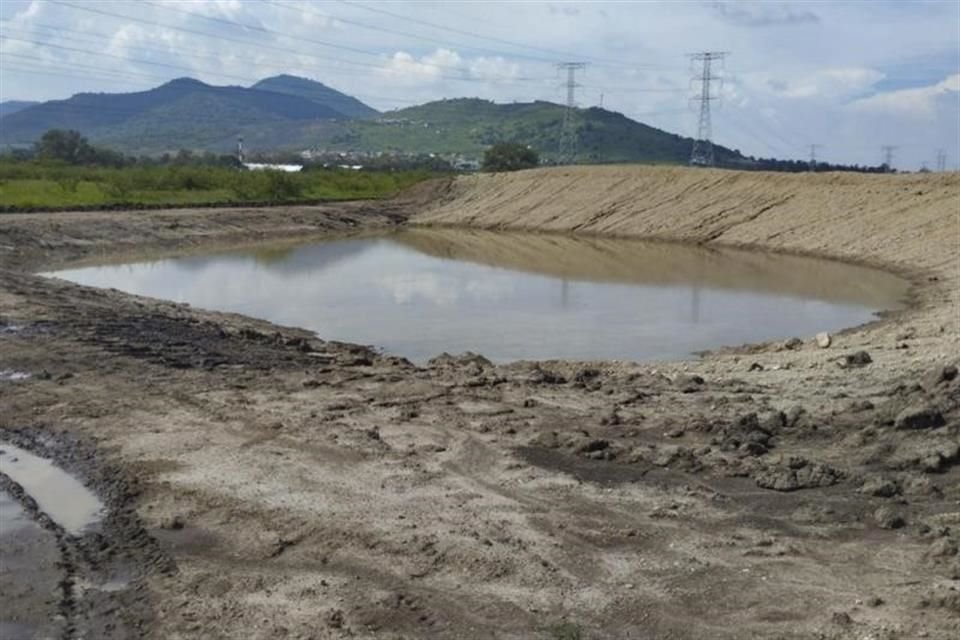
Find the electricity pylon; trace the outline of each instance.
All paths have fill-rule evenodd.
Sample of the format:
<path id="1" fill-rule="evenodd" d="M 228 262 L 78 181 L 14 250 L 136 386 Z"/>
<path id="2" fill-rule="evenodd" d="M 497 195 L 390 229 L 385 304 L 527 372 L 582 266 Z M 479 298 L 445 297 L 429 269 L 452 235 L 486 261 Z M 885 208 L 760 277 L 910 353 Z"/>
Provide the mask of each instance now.
<path id="1" fill-rule="evenodd" d="M 577 158 L 576 104 L 575 99 L 575 89 L 581 85 L 576 82 L 576 71 L 585 69 L 588 64 L 581 62 L 566 62 L 557 64 L 558 69 L 567 71 L 567 79 L 564 86 L 567 88 L 566 107 L 563 117 L 559 145 L 559 163 L 564 164 L 574 164 Z"/>
<path id="2" fill-rule="evenodd" d="M 714 81 L 722 81 L 722 77 L 713 73 L 713 64 L 716 60 L 722 63 L 728 52 L 701 52 L 688 55 L 692 62 L 702 62 L 701 72 L 692 79 L 700 81 L 700 93 L 692 98 L 691 102 L 695 103 L 699 102 L 699 114 L 698 129 L 691 155 L 690 164 L 696 166 L 714 166 L 714 153 L 712 141 L 711 101 L 719 100 L 720 96 L 712 92 L 712 85 Z"/>

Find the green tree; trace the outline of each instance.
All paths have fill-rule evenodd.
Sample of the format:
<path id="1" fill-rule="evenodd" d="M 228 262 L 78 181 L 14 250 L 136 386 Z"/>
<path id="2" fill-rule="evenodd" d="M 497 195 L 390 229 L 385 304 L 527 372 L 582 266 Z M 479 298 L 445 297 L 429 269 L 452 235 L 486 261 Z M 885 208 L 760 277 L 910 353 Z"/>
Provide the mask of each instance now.
<path id="1" fill-rule="evenodd" d="M 41 160 L 57 161 L 75 165 L 88 165 L 123 166 L 128 161 L 122 154 L 112 150 L 91 145 L 86 138 L 77 131 L 73 130 L 51 129 L 44 133 L 40 140 L 34 145 L 35 156 Z"/>
<path id="2" fill-rule="evenodd" d="M 527 145 L 513 143 L 497 143 L 485 151 L 482 165 L 484 170 L 493 172 L 512 171 L 536 167 L 539 163 L 539 154 Z"/>
<path id="3" fill-rule="evenodd" d="M 71 130 L 51 129 L 44 133 L 40 140 L 36 144 L 36 155 L 42 160 L 56 160 L 72 164 L 88 164 L 92 162 L 97 150 L 77 131 Z"/>

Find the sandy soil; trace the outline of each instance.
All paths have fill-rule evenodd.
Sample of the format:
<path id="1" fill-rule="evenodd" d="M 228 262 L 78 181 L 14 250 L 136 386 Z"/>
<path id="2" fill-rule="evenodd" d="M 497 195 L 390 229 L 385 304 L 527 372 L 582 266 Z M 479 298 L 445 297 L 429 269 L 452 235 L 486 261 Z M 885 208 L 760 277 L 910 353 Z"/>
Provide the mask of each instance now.
<path id="1" fill-rule="evenodd" d="M 424 188 L 410 201 L 293 209 L 0 216 L 0 369 L 31 373 L 30 379 L 0 382 L 0 438 L 51 456 L 99 491 L 111 510 L 101 531 L 77 538 L 47 527 L 57 542 L 66 588 L 50 594 L 47 574 L 0 601 L 9 622 L 29 625 L 46 606 L 58 637 L 253 638 L 954 638 L 960 619 L 960 385 L 955 366 L 960 344 L 960 176 L 793 176 L 647 168 L 579 168 L 472 177 Z M 548 362 L 494 366 L 477 356 L 441 357 L 421 368 L 363 347 L 326 342 L 295 328 L 36 277 L 32 271 L 104 255 L 345 232 L 401 223 L 415 212 L 414 222 L 650 236 L 831 255 L 892 268 L 915 282 L 909 308 L 818 348 L 812 339 L 723 350 L 694 363 Z M 119 571 L 129 579 L 116 591 L 91 588 Z"/>

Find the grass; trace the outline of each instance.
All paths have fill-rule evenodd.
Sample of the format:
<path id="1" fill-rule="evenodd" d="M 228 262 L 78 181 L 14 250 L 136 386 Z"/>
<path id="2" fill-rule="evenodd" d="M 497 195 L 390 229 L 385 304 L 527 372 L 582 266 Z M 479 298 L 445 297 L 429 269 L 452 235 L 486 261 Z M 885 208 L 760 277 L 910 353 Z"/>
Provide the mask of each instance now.
<path id="1" fill-rule="evenodd" d="M 132 205 L 226 204 L 244 202 L 290 202 L 324 200 L 328 201 L 385 198 L 436 174 L 426 171 L 356 171 L 336 169 L 309 169 L 299 173 L 287 173 L 268 171 L 244 171 L 226 167 L 195 165 L 136 166 L 117 168 L 81 167 L 46 163 L 3 161 L 0 165 L 0 209 L 30 209 Z"/>

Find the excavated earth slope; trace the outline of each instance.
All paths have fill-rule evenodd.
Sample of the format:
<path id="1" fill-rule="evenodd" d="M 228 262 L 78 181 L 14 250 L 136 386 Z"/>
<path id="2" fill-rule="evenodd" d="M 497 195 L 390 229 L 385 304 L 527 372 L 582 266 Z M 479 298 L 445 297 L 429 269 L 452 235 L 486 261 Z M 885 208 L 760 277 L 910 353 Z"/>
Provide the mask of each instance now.
<path id="1" fill-rule="evenodd" d="M 5 630 L 41 629 L 53 637 L 287 638 L 955 638 L 960 616 L 960 381 L 956 367 L 960 343 L 960 176 L 792 175 L 627 167 L 557 169 L 467 177 L 423 187 L 407 202 L 259 210 L 0 215 L 0 439 L 53 458 L 100 494 L 108 510 L 98 531 L 67 536 L 0 470 L 0 484 L 41 527 L 0 540 L 0 622 Z M 31 273 L 51 265 L 308 235 L 355 232 L 400 225 L 412 214 L 414 223 L 655 237 L 819 254 L 892 268 L 915 283 L 906 308 L 870 325 L 839 334 L 823 349 L 808 335 L 798 340 L 723 349 L 691 363 L 541 362 L 494 366 L 481 356 L 440 356 L 423 367 L 361 347 L 247 318 L 41 278 Z M 477 258 L 471 232 L 425 241 L 424 249 Z M 830 269 L 796 275 L 798 292 L 829 287 Z M 510 262 L 526 269 L 549 257 L 528 255 L 511 240 L 501 247 Z M 745 273 L 764 261 L 743 256 Z"/>

